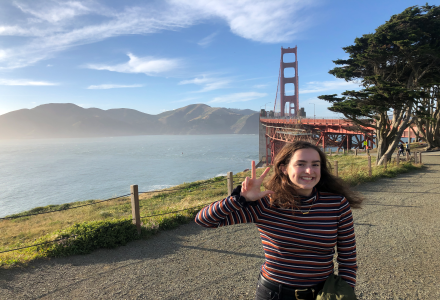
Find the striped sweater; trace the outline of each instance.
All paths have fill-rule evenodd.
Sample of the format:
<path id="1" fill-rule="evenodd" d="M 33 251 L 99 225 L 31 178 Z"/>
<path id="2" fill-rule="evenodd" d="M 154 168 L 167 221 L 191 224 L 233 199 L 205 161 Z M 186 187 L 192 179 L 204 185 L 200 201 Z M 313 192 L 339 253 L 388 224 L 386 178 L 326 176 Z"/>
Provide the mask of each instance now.
<path id="1" fill-rule="evenodd" d="M 245 202 L 244 198 L 240 196 L 240 187 L 237 187 L 231 195 L 224 199 L 213 203 L 202 209 L 195 218 L 196 223 L 205 227 L 214 228 L 243 223 L 255 223 L 259 231 L 265 254 L 265 261 L 261 268 L 261 273 L 266 278 L 290 286 L 310 287 L 324 281 L 334 271 L 333 258 L 336 245 L 339 275 L 353 287 L 356 283 L 356 248 L 352 214 L 349 204 L 345 197 L 336 194 L 314 191 L 311 197 L 304 197 L 301 201 L 301 210 L 284 209 L 270 205 L 269 199 L 265 197 L 254 202 Z M 310 209 L 310 213 L 305 214 Z"/>

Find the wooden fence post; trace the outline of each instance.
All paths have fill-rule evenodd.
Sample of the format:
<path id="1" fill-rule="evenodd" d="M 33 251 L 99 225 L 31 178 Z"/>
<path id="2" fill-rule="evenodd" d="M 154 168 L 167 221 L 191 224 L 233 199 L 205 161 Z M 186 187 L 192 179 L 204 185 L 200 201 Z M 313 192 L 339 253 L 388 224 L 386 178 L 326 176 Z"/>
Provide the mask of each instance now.
<path id="1" fill-rule="evenodd" d="M 131 192 L 131 196 L 132 216 L 132 223 L 136 225 L 138 233 L 139 235 L 141 232 L 141 224 L 139 206 L 139 202 L 138 185 L 131 185 L 130 188 Z"/>
<path id="2" fill-rule="evenodd" d="M 334 176 L 338 177 L 338 161 L 334 161 Z"/>
<path id="3" fill-rule="evenodd" d="M 371 160 L 371 156 L 368 156 L 368 165 L 369 177 L 373 176 L 372 175 Z"/>
<path id="4" fill-rule="evenodd" d="M 357 156 L 358 152 L 356 147 L 355 152 L 355 156 Z"/>
<path id="5" fill-rule="evenodd" d="M 414 152 L 414 163 L 417 164 L 417 152 Z"/>
<path id="6" fill-rule="evenodd" d="M 399 166 L 400 158 L 400 156 L 398 152 L 396 158 L 397 166 Z"/>
<path id="7" fill-rule="evenodd" d="M 330 157 L 332 154 L 332 150 L 333 149 L 329 148 L 329 153 Z"/>
<path id="8" fill-rule="evenodd" d="M 385 157 L 384 164 L 384 169 L 387 170 L 387 161 L 388 161 L 387 157 Z"/>
<path id="9" fill-rule="evenodd" d="M 228 191 L 228 195 L 231 195 L 233 190 L 233 172 L 228 172 L 227 175 L 227 181 Z"/>
<path id="10" fill-rule="evenodd" d="M 406 152 L 406 161 L 409 162 L 410 162 L 410 156 L 408 152 Z"/>
<path id="11" fill-rule="evenodd" d="M 419 152 L 419 163 L 422 164 L 422 152 Z"/>

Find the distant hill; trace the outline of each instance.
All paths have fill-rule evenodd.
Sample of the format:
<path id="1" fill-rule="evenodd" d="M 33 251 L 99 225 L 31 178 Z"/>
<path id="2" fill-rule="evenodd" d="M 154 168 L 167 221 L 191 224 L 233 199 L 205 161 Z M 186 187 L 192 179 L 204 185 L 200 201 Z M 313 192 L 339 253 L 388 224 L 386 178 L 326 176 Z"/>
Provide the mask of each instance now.
<path id="1" fill-rule="evenodd" d="M 216 108 L 203 104 L 195 104 L 162 113 L 158 115 L 151 115 L 131 109 L 115 109 L 103 110 L 95 108 L 86 109 L 73 104 L 50 103 L 38 106 L 32 109 L 23 109 L 0 115 L 0 139 L 45 138 L 66 138 L 120 136 L 170 134 L 178 135 L 223 134 L 254 134 L 258 133 L 259 114 L 254 111 L 223 108 Z"/>

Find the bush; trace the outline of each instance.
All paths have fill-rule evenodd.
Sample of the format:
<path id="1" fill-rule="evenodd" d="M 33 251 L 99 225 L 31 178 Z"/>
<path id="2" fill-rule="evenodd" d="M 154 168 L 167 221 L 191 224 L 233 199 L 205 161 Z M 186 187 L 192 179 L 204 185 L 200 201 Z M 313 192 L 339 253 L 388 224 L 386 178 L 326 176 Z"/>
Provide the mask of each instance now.
<path id="1" fill-rule="evenodd" d="M 167 230 L 175 228 L 182 224 L 192 221 L 198 209 L 189 209 L 188 213 L 184 215 L 180 213 L 165 217 L 159 217 L 157 226 L 153 226 L 141 227 L 141 234 L 139 235 L 136 228 L 131 219 L 95 221 L 91 222 L 78 223 L 68 228 L 45 236 L 36 241 L 35 244 L 50 242 L 45 244 L 29 248 L 27 251 L 37 251 L 40 257 L 55 257 L 72 255 L 77 254 L 87 254 L 99 248 L 114 248 L 126 244 L 131 241 L 151 236 L 161 230 Z M 49 242 L 54 240 L 58 241 Z"/>
<path id="2" fill-rule="evenodd" d="M 103 248 L 114 248 L 118 246 L 127 244 L 130 241 L 135 240 L 140 238 L 137 232 L 136 226 L 129 220 L 114 220 L 110 221 L 97 221 L 74 224 L 74 225 L 64 230 L 53 233 L 55 234 L 46 235 L 36 242 L 37 244 L 56 239 L 60 241 L 37 246 L 37 251 L 43 256 L 51 257 L 72 255 L 75 254 L 86 254 L 91 252 L 96 249 Z"/>
<path id="3" fill-rule="evenodd" d="M 176 214 L 176 215 L 169 217 L 163 217 L 159 219 L 159 229 L 163 230 L 167 230 L 176 228 L 181 224 L 188 223 L 188 222 L 191 218 L 186 217 L 181 214 Z"/>

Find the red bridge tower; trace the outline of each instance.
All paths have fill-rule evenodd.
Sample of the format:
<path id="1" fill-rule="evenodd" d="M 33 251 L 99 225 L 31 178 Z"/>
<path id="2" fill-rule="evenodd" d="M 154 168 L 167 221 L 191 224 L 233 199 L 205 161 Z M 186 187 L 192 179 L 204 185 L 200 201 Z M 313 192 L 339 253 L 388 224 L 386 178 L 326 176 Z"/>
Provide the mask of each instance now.
<path id="1" fill-rule="evenodd" d="M 285 116 L 296 117 L 298 116 L 299 108 L 299 95 L 298 72 L 297 47 L 296 45 L 294 48 L 281 48 L 280 74 L 280 116 L 283 117 Z M 293 83 L 295 87 L 295 91 L 294 95 L 288 96 L 285 95 L 285 83 Z M 295 53 L 295 62 L 284 62 L 284 53 Z M 285 77 L 284 73 L 285 68 L 295 68 L 295 77 Z M 287 112 L 286 109 L 286 103 L 287 105 Z"/>

